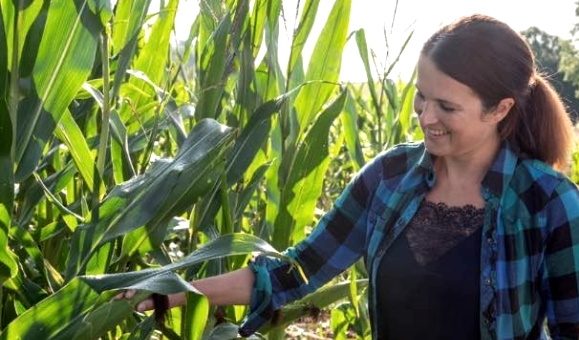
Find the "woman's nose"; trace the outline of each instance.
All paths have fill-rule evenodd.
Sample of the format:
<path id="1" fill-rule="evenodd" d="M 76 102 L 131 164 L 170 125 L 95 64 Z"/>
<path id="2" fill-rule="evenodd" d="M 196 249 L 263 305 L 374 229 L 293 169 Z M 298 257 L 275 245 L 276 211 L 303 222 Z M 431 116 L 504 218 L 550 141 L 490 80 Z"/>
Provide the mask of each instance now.
<path id="1" fill-rule="evenodd" d="M 421 106 L 419 113 L 419 119 L 423 122 L 421 123 L 426 124 L 435 123 L 437 119 L 434 110 L 434 106 L 431 102 L 427 101 L 424 101 Z"/>

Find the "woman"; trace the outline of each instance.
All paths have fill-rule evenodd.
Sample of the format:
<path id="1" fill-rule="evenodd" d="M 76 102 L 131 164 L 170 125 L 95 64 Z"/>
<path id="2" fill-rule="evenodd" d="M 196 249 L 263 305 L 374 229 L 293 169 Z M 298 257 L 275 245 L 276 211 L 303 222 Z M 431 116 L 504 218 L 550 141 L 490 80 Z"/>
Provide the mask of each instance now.
<path id="1" fill-rule="evenodd" d="M 250 304 L 251 311 L 240 331 L 242 335 L 251 334 L 272 317 L 276 309 L 315 290 L 364 256 L 370 279 L 369 299 L 374 339 L 533 339 L 546 337 L 547 331 L 554 338 L 579 338 L 579 191 L 571 181 L 556 170 L 564 169 L 569 158 L 573 136 L 571 122 L 560 99 L 548 83 L 537 73 L 532 53 L 523 39 L 505 24 L 486 16 L 474 15 L 440 29 L 424 44 L 418 64 L 415 107 L 425 138 L 424 143 L 399 145 L 379 155 L 355 177 L 309 237 L 285 252 L 300 263 L 307 275 L 307 283 L 288 263 L 260 256 L 247 268 L 192 283 L 215 304 Z M 184 304 L 184 295 L 169 296 L 170 306 Z M 137 307 L 140 311 L 152 308 L 152 300 L 146 300 Z M 546 318 L 548 329 L 542 329 Z"/>

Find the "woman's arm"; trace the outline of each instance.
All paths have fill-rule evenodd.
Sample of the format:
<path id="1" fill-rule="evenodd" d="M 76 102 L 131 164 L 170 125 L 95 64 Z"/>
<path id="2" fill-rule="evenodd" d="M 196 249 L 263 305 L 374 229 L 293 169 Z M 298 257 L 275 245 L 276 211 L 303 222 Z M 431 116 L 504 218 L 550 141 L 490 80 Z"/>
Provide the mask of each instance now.
<path id="1" fill-rule="evenodd" d="M 252 271 L 248 268 L 244 268 L 235 271 L 191 282 L 193 286 L 207 297 L 211 305 L 249 305 L 253 283 L 255 279 Z M 170 308 L 186 304 L 186 298 L 185 293 L 177 293 L 168 296 Z M 153 309 L 154 307 L 152 298 L 149 298 L 139 303 L 136 307 L 136 311 L 144 311 Z M 135 295 L 136 290 L 129 290 L 117 295 L 118 300 L 123 298 L 130 299 Z"/>
<path id="2" fill-rule="evenodd" d="M 579 264 L 577 260 L 579 256 L 579 191 L 576 185 L 565 179 L 556 189 L 550 202 L 547 222 L 550 228 L 550 233 L 545 252 L 545 268 L 544 279 L 547 299 L 546 304 L 548 323 L 550 334 L 553 339 L 579 339 Z"/>

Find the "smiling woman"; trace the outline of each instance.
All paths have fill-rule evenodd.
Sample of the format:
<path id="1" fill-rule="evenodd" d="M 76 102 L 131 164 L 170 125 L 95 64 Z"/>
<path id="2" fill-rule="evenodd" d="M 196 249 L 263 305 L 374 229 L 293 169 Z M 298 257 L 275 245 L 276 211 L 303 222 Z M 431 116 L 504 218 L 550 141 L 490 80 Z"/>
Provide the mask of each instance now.
<path id="1" fill-rule="evenodd" d="M 425 142 L 398 145 L 380 154 L 363 168 L 346 187 L 331 209 L 307 238 L 286 250 L 284 254 L 297 263 L 303 272 L 285 259 L 259 256 L 245 269 L 191 282 L 215 304 L 250 304 L 250 312 L 240 330 L 242 336 L 250 335 L 276 316 L 281 307 L 314 291 L 364 256 L 369 275 L 369 304 L 373 339 L 494 339 L 537 338 L 576 339 L 579 335 L 579 267 L 575 260 L 579 255 L 579 189 L 556 168 L 564 168 L 570 154 L 572 125 L 558 96 L 537 72 L 532 53 L 522 37 L 505 24 L 490 17 L 474 14 L 438 30 L 424 45 L 419 60 L 415 106 L 425 137 Z M 168 298 L 171 306 L 184 304 L 186 300 L 182 293 Z M 140 310 L 153 308 L 155 303 L 150 298 L 139 305 Z"/>
<path id="2" fill-rule="evenodd" d="M 418 64 L 417 94 L 415 98 L 415 110 L 419 116 L 419 120 L 425 136 L 425 145 L 428 151 L 433 155 L 463 162 L 469 162 L 479 168 L 484 169 L 489 166 L 489 161 L 496 152 L 499 147 L 500 142 L 497 125 L 506 115 L 513 105 L 513 99 L 506 99 L 491 112 L 487 113 L 479 96 L 469 87 L 440 71 L 430 57 L 423 55 Z"/>

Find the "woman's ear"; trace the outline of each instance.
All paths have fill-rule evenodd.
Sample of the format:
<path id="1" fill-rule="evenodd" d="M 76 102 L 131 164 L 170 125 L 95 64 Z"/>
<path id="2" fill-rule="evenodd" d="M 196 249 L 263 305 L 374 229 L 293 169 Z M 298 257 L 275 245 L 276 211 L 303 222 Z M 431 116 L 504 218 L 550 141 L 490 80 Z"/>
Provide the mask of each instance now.
<path id="1" fill-rule="evenodd" d="M 510 111 L 513 106 L 514 106 L 515 102 L 513 98 L 504 98 L 499 101 L 499 102 L 491 112 L 490 111 L 489 117 L 491 118 L 493 122 L 498 123 L 504 119 Z"/>

